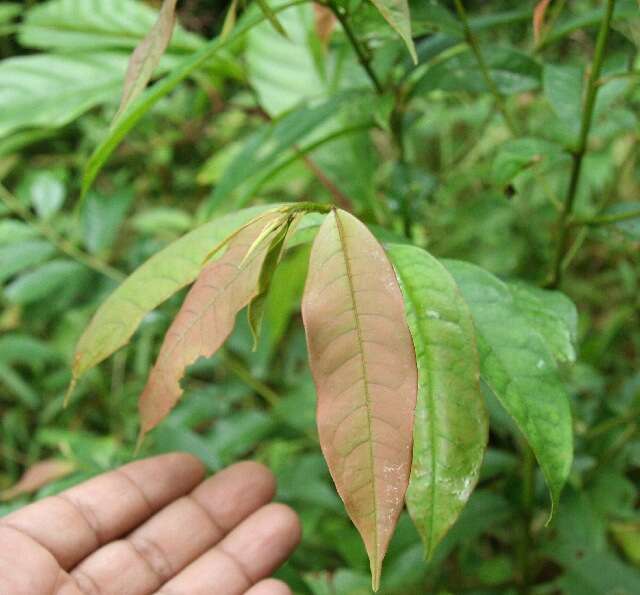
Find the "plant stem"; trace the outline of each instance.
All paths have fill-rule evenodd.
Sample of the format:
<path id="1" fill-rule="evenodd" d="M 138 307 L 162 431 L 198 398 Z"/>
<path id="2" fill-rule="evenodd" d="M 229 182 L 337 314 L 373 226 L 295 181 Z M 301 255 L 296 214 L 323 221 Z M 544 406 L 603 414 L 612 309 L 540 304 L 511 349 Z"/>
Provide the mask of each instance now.
<path id="1" fill-rule="evenodd" d="M 0 185 L 0 198 L 10 210 L 19 216 L 24 220 L 40 234 L 46 238 L 59 250 L 71 258 L 84 265 L 118 282 L 120 282 L 125 279 L 125 275 L 102 260 L 83 251 L 61 236 L 49 224 L 44 221 L 39 221 L 34 218 L 27 208 L 24 207 L 17 198 L 12 195 L 1 183 Z"/>
<path id="2" fill-rule="evenodd" d="M 332 11 L 341 25 L 356 54 L 359 62 L 365 71 L 372 83 L 377 93 L 382 95 L 384 92 L 384 88 L 371 65 L 371 57 L 368 52 L 358 40 L 348 21 L 347 16 L 343 8 L 336 5 L 333 0 L 329 0 L 327 4 L 328 8 Z"/>
<path id="3" fill-rule="evenodd" d="M 625 221 L 636 218 L 640 218 L 640 209 L 635 209 L 635 210 L 607 215 L 603 215 L 585 219 L 575 219 L 569 223 L 574 226 L 590 226 L 605 225 Z"/>
<path id="4" fill-rule="evenodd" d="M 582 114 L 580 133 L 577 146 L 571 155 L 573 160 L 570 179 L 562 211 L 558 222 L 559 232 L 551 277 L 548 286 L 556 287 L 561 283 L 563 270 L 562 263 L 567 246 L 569 227 L 569 221 L 575 201 L 582 168 L 583 159 L 587 149 L 589 133 L 592 122 L 595 102 L 599 88 L 598 82 L 603 61 L 612 17 L 615 4 L 615 0 L 607 0 L 606 10 L 598 33 L 592 66 L 587 85 L 587 89 Z"/>
<path id="5" fill-rule="evenodd" d="M 534 506 L 534 484 L 535 462 L 533 452 L 528 444 L 523 439 L 521 448 L 522 452 L 522 499 L 521 504 L 522 508 L 520 540 L 517 547 L 519 571 L 519 594 L 526 595 L 529 593 L 529 585 L 531 577 L 530 566 L 530 554 L 532 546 L 531 524 Z"/>
<path id="6" fill-rule="evenodd" d="M 515 123 L 507 107 L 503 96 L 500 92 L 491 76 L 489 69 L 482 53 L 478 42 L 470 26 L 466 12 L 462 0 L 455 0 L 455 5 L 457 13 L 462 23 L 465 38 L 475 57 L 486 85 L 493 96 L 497 106 L 503 117 L 508 128 L 512 135 L 516 136 L 518 131 Z"/>

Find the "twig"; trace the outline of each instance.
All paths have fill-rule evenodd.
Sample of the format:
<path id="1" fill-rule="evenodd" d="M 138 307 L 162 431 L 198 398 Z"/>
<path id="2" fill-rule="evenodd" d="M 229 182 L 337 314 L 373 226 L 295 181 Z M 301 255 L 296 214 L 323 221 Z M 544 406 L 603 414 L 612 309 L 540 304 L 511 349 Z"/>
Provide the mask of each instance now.
<path id="1" fill-rule="evenodd" d="M 309 155 L 301 154 L 302 159 L 307 168 L 311 171 L 321 184 L 327 189 L 334 199 L 335 204 L 348 211 L 353 211 L 353 205 L 350 200 L 328 177 L 313 160 Z"/>
<path id="2" fill-rule="evenodd" d="M 118 282 L 120 282 L 126 278 L 125 275 L 102 260 L 83 251 L 61 236 L 50 226 L 46 222 L 35 219 L 26 207 L 24 207 L 17 198 L 12 195 L 1 183 L 0 186 L 0 198 L 10 210 L 19 216 L 24 220 L 39 233 L 46 238 L 59 250 L 71 258 L 84 265 Z"/>
<path id="3" fill-rule="evenodd" d="M 500 111 L 512 135 L 517 136 L 518 130 L 516 125 L 507 107 L 503 96 L 500 92 L 491 75 L 477 40 L 469 24 L 468 18 L 462 0 L 455 0 L 455 4 L 457 13 L 462 22 L 465 38 L 475 57 L 486 85 L 493 96 L 499 111 Z"/>
<path id="4" fill-rule="evenodd" d="M 583 159 L 587 149 L 588 139 L 592 121 L 595 102 L 599 88 L 598 82 L 603 61 L 612 17 L 615 4 L 615 0 L 607 0 L 607 7 L 598 33 L 592 66 L 587 85 L 587 91 L 583 108 L 580 132 L 578 143 L 572 154 L 573 161 L 569 185 L 561 214 L 558 223 L 559 231 L 552 271 L 548 286 L 552 288 L 556 287 L 561 283 L 563 270 L 562 264 L 567 247 L 569 227 L 568 223 L 572 212 L 582 169 Z"/>
<path id="5" fill-rule="evenodd" d="M 333 0 L 328 0 L 327 7 L 333 12 L 343 29 L 357 56 L 359 62 L 371 81 L 377 93 L 382 95 L 384 92 L 384 88 L 372 67 L 371 62 L 371 57 L 366 50 L 358 40 L 353 31 L 349 22 L 348 22 L 344 8 L 337 6 Z"/>

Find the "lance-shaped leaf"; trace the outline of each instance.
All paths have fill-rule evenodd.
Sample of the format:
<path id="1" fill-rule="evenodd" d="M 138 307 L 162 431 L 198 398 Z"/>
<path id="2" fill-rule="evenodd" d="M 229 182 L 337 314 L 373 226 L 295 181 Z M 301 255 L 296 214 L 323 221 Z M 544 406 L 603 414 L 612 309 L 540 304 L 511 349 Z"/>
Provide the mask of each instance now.
<path id="1" fill-rule="evenodd" d="M 415 64 L 417 62 L 417 56 L 412 36 L 409 5 L 407 0 L 371 0 L 371 1 L 391 27 L 398 33 L 405 43 Z"/>
<path id="2" fill-rule="evenodd" d="M 135 49 L 130 59 L 125 77 L 123 92 L 120 105 L 114 121 L 118 119 L 127 108 L 145 89 L 170 42 L 175 22 L 175 11 L 177 0 L 164 0 L 156 22 L 148 34 Z"/>
<path id="3" fill-rule="evenodd" d="M 417 372 L 413 345 L 405 317 L 403 299 L 394 271 L 382 247 L 363 224 L 346 212 L 334 209 L 326 218 L 313 244 L 302 307 L 312 372 L 318 393 L 317 420 L 321 447 L 337 489 L 351 518 L 361 535 L 369 556 L 374 590 L 378 588 L 383 558 L 401 511 L 410 473 L 413 420 L 417 389 Z"/>
<path id="4" fill-rule="evenodd" d="M 278 224 L 267 239 L 269 245 L 259 277 L 257 293 L 248 305 L 247 312 L 248 320 L 253 339 L 253 350 L 256 351 L 258 345 L 268 292 L 274 274 L 281 260 L 288 238 L 295 230 L 302 216 L 300 213 L 295 213 L 283 219 L 274 219 Z"/>
<path id="5" fill-rule="evenodd" d="M 238 228 L 266 211 L 268 207 L 251 207 L 213 220 L 201 226 L 177 240 L 153 256 L 126 279 L 107 299 L 100 307 L 79 340 L 75 351 L 73 371 L 73 384 L 87 371 L 108 357 L 118 349 L 127 343 L 144 317 L 173 294 L 194 281 L 202 269 L 206 258 L 214 246 L 219 244 Z"/>
<path id="6" fill-rule="evenodd" d="M 431 557 L 435 548 L 459 515 L 477 482 L 488 435 L 488 422 L 479 383 L 479 365 L 472 316 L 451 275 L 437 260 L 423 250 L 412 246 L 393 245 L 388 251 L 400 279 L 409 325 L 415 346 L 418 371 L 418 394 L 414 426 L 413 460 L 409 487 L 406 496 L 408 510 L 422 538 L 427 558 Z"/>
<path id="7" fill-rule="evenodd" d="M 531 324 L 531 320 L 523 313 L 508 286 L 486 271 L 474 265 L 457 261 L 446 261 L 445 265 L 456 281 L 473 315 L 480 353 L 482 378 L 517 424 L 531 447 L 541 467 L 551 493 L 552 513 L 556 509 L 561 491 L 569 473 L 572 460 L 572 422 L 568 396 L 559 375 L 556 362 L 544 336 Z"/>
<path id="8" fill-rule="evenodd" d="M 266 241 L 255 247 L 254 242 L 271 219 L 286 216 L 279 213 L 268 214 L 245 227 L 230 240 L 223 256 L 205 267 L 189 293 L 166 335 L 158 357 L 139 401 L 141 420 L 141 437 L 158 424 L 170 411 L 179 399 L 182 393 L 180 382 L 188 366 L 201 357 L 210 357 L 220 348 L 233 329 L 237 313 L 248 304 L 257 292 L 260 272 L 270 244 Z M 248 251 L 253 247 L 252 253 L 246 258 Z"/>

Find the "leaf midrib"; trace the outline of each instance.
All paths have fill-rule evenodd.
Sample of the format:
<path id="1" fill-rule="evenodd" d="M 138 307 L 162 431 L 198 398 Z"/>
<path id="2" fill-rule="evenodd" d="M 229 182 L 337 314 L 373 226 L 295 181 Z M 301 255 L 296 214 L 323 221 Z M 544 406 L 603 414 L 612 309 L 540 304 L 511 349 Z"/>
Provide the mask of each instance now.
<path id="1" fill-rule="evenodd" d="M 336 221 L 336 226 L 341 247 L 343 252 L 350 297 L 353 305 L 354 321 L 359 350 L 363 377 L 363 384 L 365 400 L 365 407 L 367 415 L 367 426 L 369 431 L 370 439 L 372 434 L 372 422 L 371 401 L 368 384 L 368 375 L 364 351 L 364 344 L 356 296 L 355 288 L 353 284 L 351 265 L 343 225 L 339 217 L 338 212 L 334 209 L 333 213 Z M 374 456 L 373 441 L 369 439 L 369 449 L 371 468 L 374 513 L 376 521 L 374 524 L 374 575 L 377 575 L 379 565 L 378 554 L 379 546 L 378 525 L 377 521 L 378 515 L 378 508 L 376 482 L 376 478 L 374 466 Z"/>

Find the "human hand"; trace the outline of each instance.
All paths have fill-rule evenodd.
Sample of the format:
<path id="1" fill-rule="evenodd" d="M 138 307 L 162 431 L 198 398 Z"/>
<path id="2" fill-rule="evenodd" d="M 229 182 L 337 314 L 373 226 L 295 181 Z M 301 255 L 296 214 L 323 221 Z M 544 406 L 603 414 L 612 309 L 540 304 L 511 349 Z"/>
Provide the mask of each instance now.
<path id="1" fill-rule="evenodd" d="M 0 518 L 0 595 L 221 595 L 290 595 L 290 590 L 283 582 L 266 578 L 288 557 L 300 539 L 300 526 L 296 514 L 285 505 L 269 503 L 275 492 L 275 479 L 264 466 L 251 462 L 236 464 L 203 481 L 204 467 L 198 460 L 188 454 L 170 454 L 134 462 Z"/>

